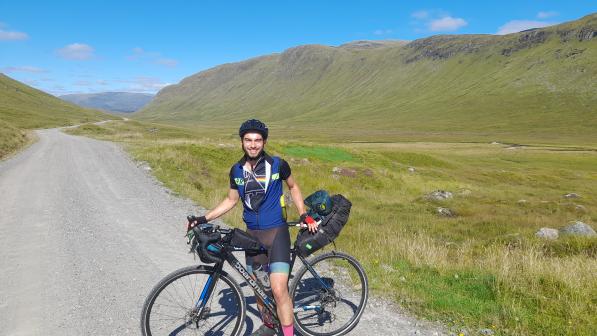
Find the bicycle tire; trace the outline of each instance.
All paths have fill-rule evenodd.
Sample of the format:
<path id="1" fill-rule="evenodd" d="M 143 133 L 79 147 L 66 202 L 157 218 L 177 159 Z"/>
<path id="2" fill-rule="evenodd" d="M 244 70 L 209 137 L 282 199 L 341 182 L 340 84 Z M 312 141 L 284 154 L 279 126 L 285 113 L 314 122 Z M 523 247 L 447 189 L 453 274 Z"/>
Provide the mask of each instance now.
<path id="1" fill-rule="evenodd" d="M 246 305 L 244 296 L 237 282 L 224 271 L 220 272 L 219 280 L 215 284 L 214 290 L 206 305 L 207 309 L 199 315 L 196 307 L 196 303 L 207 281 L 215 272 L 214 268 L 206 266 L 190 266 L 172 272 L 154 286 L 144 303 L 141 314 L 141 331 L 144 336 L 179 335 L 222 335 L 238 336 L 241 332 L 246 313 Z"/>
<path id="2" fill-rule="evenodd" d="M 351 331 L 358 323 L 364 311 L 368 298 L 368 282 L 366 274 L 363 268 L 355 258 L 347 254 L 339 252 L 330 252 L 313 257 L 307 261 L 330 289 L 326 290 L 323 285 L 308 269 L 304 264 L 291 283 L 290 293 L 295 306 L 294 313 L 295 326 L 302 335 L 309 336 L 330 336 L 343 335 Z"/>

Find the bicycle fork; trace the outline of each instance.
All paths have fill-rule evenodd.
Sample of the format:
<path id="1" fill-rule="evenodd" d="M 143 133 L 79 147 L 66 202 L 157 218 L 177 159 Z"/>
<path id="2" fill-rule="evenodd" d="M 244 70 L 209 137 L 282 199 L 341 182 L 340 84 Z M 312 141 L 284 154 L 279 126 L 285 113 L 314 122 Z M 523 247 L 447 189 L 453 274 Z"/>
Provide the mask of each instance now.
<path id="1" fill-rule="evenodd" d="M 195 308 L 193 314 L 191 315 L 195 315 L 195 323 L 198 325 L 200 319 L 204 313 L 210 313 L 205 309 L 209 310 L 209 307 L 206 306 L 214 290 L 216 284 L 219 279 L 223 266 L 223 262 L 215 264 L 215 271 L 209 275 L 208 279 L 203 287 L 200 295 L 195 304 Z"/>

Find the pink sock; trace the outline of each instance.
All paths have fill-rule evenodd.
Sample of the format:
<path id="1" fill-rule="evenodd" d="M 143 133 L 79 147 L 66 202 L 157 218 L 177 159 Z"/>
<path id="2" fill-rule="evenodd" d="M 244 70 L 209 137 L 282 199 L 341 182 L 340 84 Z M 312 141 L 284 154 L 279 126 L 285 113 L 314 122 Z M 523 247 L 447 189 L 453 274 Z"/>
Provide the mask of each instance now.
<path id="1" fill-rule="evenodd" d="M 283 334 L 285 336 L 294 336 L 293 328 L 293 324 L 286 326 L 282 326 Z"/>

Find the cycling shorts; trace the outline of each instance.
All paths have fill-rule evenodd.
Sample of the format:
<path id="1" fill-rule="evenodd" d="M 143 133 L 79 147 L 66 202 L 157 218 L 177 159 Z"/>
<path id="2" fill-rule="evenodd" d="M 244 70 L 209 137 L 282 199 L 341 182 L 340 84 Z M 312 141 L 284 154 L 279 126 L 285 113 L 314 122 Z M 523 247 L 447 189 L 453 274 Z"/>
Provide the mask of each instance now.
<path id="1" fill-rule="evenodd" d="M 246 263 L 248 272 L 253 275 L 253 270 L 262 267 L 270 273 L 282 273 L 289 274 L 290 268 L 290 235 L 288 225 L 285 225 L 263 230 L 255 230 L 247 229 L 249 235 L 256 239 L 267 249 L 267 253 L 258 253 L 246 251 Z"/>

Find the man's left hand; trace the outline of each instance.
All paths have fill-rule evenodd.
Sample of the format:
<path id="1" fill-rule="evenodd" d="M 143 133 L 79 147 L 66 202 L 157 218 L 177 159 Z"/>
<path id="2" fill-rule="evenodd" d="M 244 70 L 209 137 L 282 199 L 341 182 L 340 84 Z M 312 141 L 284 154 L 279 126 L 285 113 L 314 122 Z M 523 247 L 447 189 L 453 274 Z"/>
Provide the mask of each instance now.
<path id="1" fill-rule="evenodd" d="M 301 215 L 300 220 L 303 223 L 307 225 L 309 231 L 313 233 L 317 232 L 318 224 L 311 216 L 306 213 L 305 213 Z"/>

